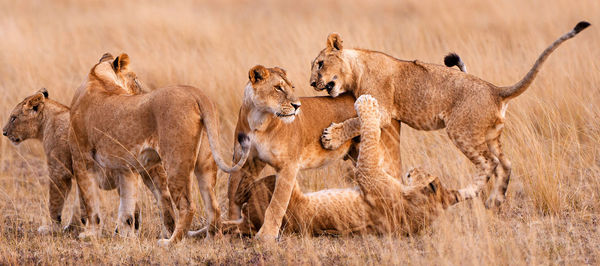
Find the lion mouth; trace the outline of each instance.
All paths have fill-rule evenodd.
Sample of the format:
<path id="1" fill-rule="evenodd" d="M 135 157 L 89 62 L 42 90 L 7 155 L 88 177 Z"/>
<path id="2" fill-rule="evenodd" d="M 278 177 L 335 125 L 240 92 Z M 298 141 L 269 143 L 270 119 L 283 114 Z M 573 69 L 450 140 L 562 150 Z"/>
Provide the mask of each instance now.
<path id="1" fill-rule="evenodd" d="M 290 117 L 295 115 L 295 113 L 288 114 L 276 113 L 276 116 L 279 117 Z"/>
<path id="2" fill-rule="evenodd" d="M 17 144 L 19 144 L 22 140 L 21 138 L 15 137 L 9 137 L 9 139 L 12 143 L 16 145 Z"/>

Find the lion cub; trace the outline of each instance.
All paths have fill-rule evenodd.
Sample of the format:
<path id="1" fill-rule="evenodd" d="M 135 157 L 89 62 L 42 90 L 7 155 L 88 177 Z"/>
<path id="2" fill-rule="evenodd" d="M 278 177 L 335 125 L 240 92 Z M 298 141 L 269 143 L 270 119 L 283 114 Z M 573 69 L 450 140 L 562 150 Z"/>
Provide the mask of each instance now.
<path id="1" fill-rule="evenodd" d="M 331 96 L 336 97 L 345 92 L 352 92 L 355 97 L 368 94 L 378 99 L 381 109 L 381 125 L 385 126 L 392 121 L 399 121 L 419 130 L 435 130 L 445 128 L 450 139 L 477 168 L 475 183 L 460 191 L 463 195 L 473 196 L 478 194 L 492 176 L 496 176 L 494 187 L 485 204 L 488 208 L 500 205 L 504 200 L 511 173 L 511 164 L 501 149 L 500 136 L 504 126 L 505 115 L 509 101 L 523 93 L 531 85 L 541 66 L 548 57 L 560 44 L 574 36 L 589 26 L 588 22 L 582 21 L 544 50 L 528 73 L 518 82 L 511 86 L 499 87 L 467 73 L 464 67 L 459 66 L 463 72 L 452 70 L 439 65 L 423 63 L 417 60 L 411 61 L 404 61 L 380 52 L 361 49 L 344 49 L 341 37 L 335 33 L 329 34 L 325 47 L 312 62 L 310 83 L 317 91 L 326 90 Z M 359 135 L 358 118 L 352 118 L 340 123 L 334 123 L 323 131 L 322 142 L 327 149 L 335 149 L 347 140 Z"/>

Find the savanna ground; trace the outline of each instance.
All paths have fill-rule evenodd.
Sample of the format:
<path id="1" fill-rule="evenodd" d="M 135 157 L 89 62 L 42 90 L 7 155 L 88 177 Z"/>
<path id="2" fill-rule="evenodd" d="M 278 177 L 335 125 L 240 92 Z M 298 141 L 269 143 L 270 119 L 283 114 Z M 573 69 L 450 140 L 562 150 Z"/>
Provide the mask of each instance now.
<path id="1" fill-rule="evenodd" d="M 374 237 L 329 237 L 285 236 L 277 245 L 263 246 L 250 240 L 225 236 L 213 240 L 187 239 L 166 250 L 157 246 L 159 219 L 150 193 L 144 188 L 141 196 L 143 216 L 141 234 L 136 240 L 110 238 L 116 216 L 118 199 L 116 191 L 103 192 L 102 210 L 106 217 L 106 236 L 94 242 L 82 242 L 71 235 L 37 236 L 36 229 L 50 220 L 47 211 L 47 173 L 41 145 L 33 140 L 14 147 L 4 136 L 0 141 L 0 264 L 100 263 L 105 264 L 169 263 L 384 264 L 600 264 L 600 180 L 600 48 L 600 1 L 477 1 L 319 1 L 315 2 L 249 1 L 31 1 L 2 0 L 0 7 L 0 121 L 4 125 L 10 111 L 17 102 L 42 87 L 48 88 L 51 97 L 69 105 L 74 91 L 104 52 L 118 53 L 127 52 L 132 60 L 132 68 L 150 89 L 172 84 L 189 84 L 202 88 L 218 105 L 222 122 L 222 142 L 230 153 L 235 125 L 248 69 L 256 64 L 284 67 L 302 95 L 318 95 L 308 86 L 310 62 L 324 46 L 327 34 L 334 31 L 341 33 L 347 47 L 360 47 L 383 51 L 399 58 L 439 63 L 447 52 L 454 51 L 461 55 L 471 73 L 495 84 L 511 85 L 523 76 L 543 49 L 581 20 L 591 21 L 592 27 L 561 46 L 548 60 L 531 88 L 510 104 L 503 138 L 505 151 L 513 163 L 513 173 L 506 203 L 499 210 L 487 211 L 479 200 L 454 206 L 425 232 L 408 238 Z M 402 139 L 403 169 L 419 165 L 440 176 L 447 186 L 457 188 L 470 183 L 474 168 L 447 138 L 444 131 L 422 132 L 403 126 Z M 299 178 L 305 191 L 353 185 L 340 177 L 341 163 L 330 168 L 302 172 Z M 217 192 L 224 213 L 227 176 L 219 173 Z M 202 205 L 195 189 L 198 210 L 193 227 L 203 227 Z"/>

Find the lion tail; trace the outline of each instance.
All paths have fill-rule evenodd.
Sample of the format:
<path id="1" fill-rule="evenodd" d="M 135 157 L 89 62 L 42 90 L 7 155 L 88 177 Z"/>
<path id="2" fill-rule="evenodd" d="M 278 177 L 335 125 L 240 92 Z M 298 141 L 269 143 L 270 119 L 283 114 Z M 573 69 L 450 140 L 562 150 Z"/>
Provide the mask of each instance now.
<path id="1" fill-rule="evenodd" d="M 206 129 L 210 147 L 214 159 L 220 169 L 227 173 L 239 171 L 245 163 L 249 155 L 250 149 L 250 140 L 248 136 L 242 133 L 238 134 L 238 141 L 242 148 L 242 155 L 239 161 L 233 167 L 229 167 L 225 162 L 219 152 L 220 148 L 219 139 L 219 129 L 216 109 L 214 105 L 206 96 L 196 94 L 196 100 L 201 112 L 201 117 Z"/>
<path id="2" fill-rule="evenodd" d="M 538 58 L 533 66 L 526 75 L 517 83 L 512 86 L 500 88 L 500 96 L 506 99 L 511 99 L 516 97 L 523 93 L 531 84 L 539 71 L 541 66 L 552 52 L 561 44 L 565 41 L 573 37 L 586 28 L 591 24 L 585 21 L 580 21 L 574 28 L 574 29 L 563 35 L 544 50 Z"/>
<path id="3" fill-rule="evenodd" d="M 455 53 L 450 53 L 444 57 L 444 64 L 448 67 L 450 67 L 457 66 L 462 72 L 467 73 L 467 70 L 465 65 L 461 58 Z"/>

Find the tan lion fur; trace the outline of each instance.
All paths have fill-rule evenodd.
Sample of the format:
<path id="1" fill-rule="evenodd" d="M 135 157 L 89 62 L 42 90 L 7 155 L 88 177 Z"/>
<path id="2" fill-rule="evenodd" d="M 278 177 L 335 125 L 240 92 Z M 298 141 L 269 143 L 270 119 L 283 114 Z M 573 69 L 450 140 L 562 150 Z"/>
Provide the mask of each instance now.
<path id="1" fill-rule="evenodd" d="M 248 135 L 251 140 L 251 151 L 249 157 L 241 171 L 231 174 L 228 187 L 229 209 L 229 219 L 234 220 L 240 218 L 240 209 L 234 198 L 240 182 L 252 182 L 258 178 L 261 171 L 267 163 L 277 171 L 277 186 L 273 200 L 266 211 L 265 225 L 257 237 L 274 239 L 278 234 L 289 200 L 298 170 L 321 167 L 348 156 L 356 159 L 356 144 L 348 140 L 336 150 L 324 150 L 319 141 L 322 129 L 334 122 L 340 122 L 357 115 L 353 109 L 354 97 L 350 95 L 344 95 L 337 98 L 327 97 L 309 97 L 297 98 L 294 94 L 294 87 L 287 79 L 285 71 L 279 68 L 268 68 L 257 66 L 249 71 L 250 80 L 245 89 L 243 106 L 241 106 L 235 133 Z M 382 149 L 386 151 L 385 166 L 390 173 L 401 173 L 400 153 L 398 140 L 400 131 L 399 122 L 385 128 Z M 241 149 L 237 141 L 235 145 L 234 160 L 238 160 Z"/>
<path id="2" fill-rule="evenodd" d="M 37 139 L 41 141 L 46 155 L 50 180 L 49 185 L 49 195 L 48 206 L 52 224 L 41 226 L 37 231 L 41 233 L 53 233 L 60 232 L 61 228 L 63 206 L 71 188 L 73 175 L 71 153 L 68 142 L 69 116 L 70 108 L 49 98 L 49 93 L 45 88 L 27 97 L 14 108 L 6 125 L 3 130 L 3 134 L 9 138 L 13 143 L 17 144 L 28 139 Z M 141 173 L 143 181 L 152 192 L 160 207 L 163 202 L 161 195 L 168 195 L 168 191 L 161 192 L 155 184 L 164 176 L 164 169 L 158 164 Z M 103 190 L 112 190 L 119 186 L 118 176 L 111 172 L 95 168 L 97 185 Z M 69 231 L 77 229 L 86 219 L 85 210 L 80 202 L 81 211 L 74 205 L 73 214 L 64 230 Z M 138 230 L 141 220 L 138 206 L 135 206 L 135 214 L 132 220 L 124 221 Z M 166 212 L 164 234 L 173 230 L 173 217 Z M 131 82 L 129 88 L 131 93 L 141 93 L 142 89 L 137 82 Z M 80 201 L 80 193 L 76 186 L 76 199 Z M 164 200 L 171 205 L 170 197 Z M 136 78 L 133 74 L 127 78 Z"/>
<path id="3" fill-rule="evenodd" d="M 218 114 L 214 105 L 199 89 L 189 86 L 175 86 L 157 89 L 148 93 L 133 95 L 122 94 L 128 88 L 127 81 L 129 57 L 124 54 L 113 60 L 102 60 L 91 69 L 87 79 L 76 91 L 71 104 L 71 124 L 72 130 L 69 134 L 69 142 L 73 160 L 73 169 L 89 219 L 80 237 L 94 237 L 99 234 L 101 226 L 96 188 L 88 173 L 95 161 L 101 168 L 121 173 L 136 171 L 141 172 L 155 164 L 162 162 L 169 180 L 157 184 L 163 189 L 168 185 L 168 190 L 178 210 L 178 215 L 174 231 L 170 238 L 159 240 L 159 244 L 164 245 L 180 240 L 189 227 L 195 212 L 195 207 L 191 197 L 191 173 L 195 173 L 201 187 L 210 188 L 201 190 L 203 199 L 207 206 L 209 225 L 218 228 L 220 219 L 213 188 L 215 177 L 215 170 L 210 167 L 216 162 L 218 167 L 227 172 L 239 170 L 244 162 L 247 152 L 234 167 L 227 166 L 219 152 Z M 200 153 L 202 135 L 207 135 L 212 159 Z M 120 184 L 131 184 L 132 180 L 121 180 Z M 133 211 L 129 208 L 125 212 L 128 216 Z M 122 196 L 121 201 L 129 201 Z"/>
<path id="4" fill-rule="evenodd" d="M 462 196 L 473 196 L 478 194 L 492 176 L 497 176 L 493 190 L 486 202 L 487 207 L 500 205 L 504 201 L 512 165 L 501 150 L 500 135 L 504 126 L 505 114 L 509 100 L 523 93 L 533 81 L 542 64 L 552 52 L 563 42 L 573 37 L 579 32 L 590 25 L 586 22 L 580 22 L 574 29 L 558 39 L 544 51 L 524 78 L 513 86 L 499 87 L 472 75 L 438 65 L 425 63 L 418 61 L 403 61 L 383 53 L 361 49 L 344 49 L 341 37 L 334 33 L 328 36 L 326 46 L 313 61 L 310 84 L 318 90 L 326 90 L 333 98 L 344 92 L 352 92 L 356 98 L 367 93 L 378 99 L 381 109 L 383 127 L 393 120 L 397 120 L 419 130 L 434 130 L 445 128 L 450 139 L 476 167 L 478 171 L 473 185 L 461 190 Z M 359 135 L 358 118 L 352 118 L 323 130 L 322 142 L 325 147 L 331 149 L 337 148 L 348 139 Z"/>
<path id="5" fill-rule="evenodd" d="M 416 233 L 437 217 L 440 211 L 463 200 L 456 190 L 449 190 L 442 185 L 439 179 L 418 168 L 409 171 L 407 177 L 412 183 L 407 186 L 402 184 L 399 179 L 390 175 L 383 170 L 384 153 L 380 146 L 381 132 L 379 125 L 379 111 L 375 98 L 362 96 L 356 101 L 356 108 L 361 121 L 361 140 L 355 179 L 359 187 L 342 189 L 329 189 L 303 194 L 296 180 L 293 188 L 288 208 L 285 214 L 282 231 L 314 235 L 330 234 L 339 235 L 354 233 L 368 233 L 385 234 L 389 233 L 410 234 Z M 256 181 L 245 180 L 241 183 L 235 198 L 242 206 L 242 219 L 224 222 L 226 230 L 246 234 L 252 234 L 262 227 L 265 212 L 275 189 L 276 177 L 272 175 Z"/>

